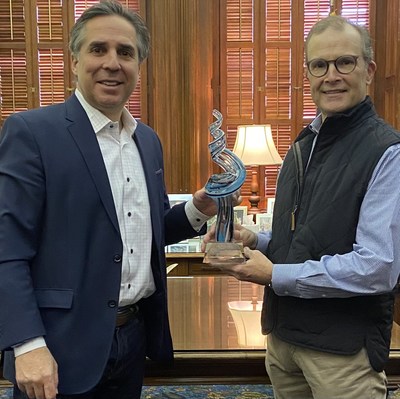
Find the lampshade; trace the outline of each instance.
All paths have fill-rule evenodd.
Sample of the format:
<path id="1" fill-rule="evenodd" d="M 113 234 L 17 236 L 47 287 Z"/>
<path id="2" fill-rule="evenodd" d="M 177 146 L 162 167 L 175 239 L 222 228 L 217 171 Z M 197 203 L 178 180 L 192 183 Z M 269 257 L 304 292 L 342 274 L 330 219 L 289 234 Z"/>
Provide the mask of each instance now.
<path id="1" fill-rule="evenodd" d="M 233 151 L 242 161 L 246 165 L 278 165 L 283 162 L 274 144 L 271 131 L 271 126 L 267 124 L 268 125 L 242 125 L 238 126 L 236 141 Z"/>

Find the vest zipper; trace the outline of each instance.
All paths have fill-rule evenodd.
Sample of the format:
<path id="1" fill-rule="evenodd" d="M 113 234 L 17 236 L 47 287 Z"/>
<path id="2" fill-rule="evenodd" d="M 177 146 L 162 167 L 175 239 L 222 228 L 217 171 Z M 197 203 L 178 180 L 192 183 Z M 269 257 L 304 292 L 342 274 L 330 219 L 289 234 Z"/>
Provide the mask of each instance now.
<path id="1" fill-rule="evenodd" d="M 290 229 L 293 233 L 296 227 L 296 214 L 301 195 L 302 190 L 303 186 L 303 166 L 300 145 L 297 141 L 294 144 L 294 156 L 296 171 L 297 171 L 296 176 L 297 188 L 295 201 L 293 209 L 291 213 L 291 224 Z"/>

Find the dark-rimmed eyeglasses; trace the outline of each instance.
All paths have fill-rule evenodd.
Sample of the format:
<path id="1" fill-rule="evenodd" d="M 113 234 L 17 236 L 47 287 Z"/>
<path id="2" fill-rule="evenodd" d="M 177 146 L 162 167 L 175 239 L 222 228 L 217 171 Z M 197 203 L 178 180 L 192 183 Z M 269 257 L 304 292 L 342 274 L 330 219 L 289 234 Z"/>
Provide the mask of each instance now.
<path id="1" fill-rule="evenodd" d="M 307 62 L 307 66 L 308 70 L 312 76 L 317 77 L 321 77 L 325 75 L 328 71 L 330 62 L 334 64 L 337 71 L 342 74 L 348 74 L 354 71 L 357 65 L 357 61 L 360 56 L 349 55 L 341 56 L 334 60 L 327 60 L 320 58 L 313 59 Z"/>

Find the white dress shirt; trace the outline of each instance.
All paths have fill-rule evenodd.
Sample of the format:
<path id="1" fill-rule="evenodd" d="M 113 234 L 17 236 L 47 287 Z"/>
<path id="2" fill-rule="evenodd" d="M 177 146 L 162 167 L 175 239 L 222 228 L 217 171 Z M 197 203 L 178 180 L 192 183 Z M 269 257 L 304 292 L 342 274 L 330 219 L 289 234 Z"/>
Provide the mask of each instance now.
<path id="1" fill-rule="evenodd" d="M 121 121 L 112 121 L 102 113 L 87 103 L 80 92 L 76 89 L 76 95 L 87 114 L 97 138 L 106 168 L 112 192 L 123 245 L 121 284 L 119 306 L 123 306 L 137 302 L 141 299 L 149 296 L 156 291 L 150 261 L 151 254 L 152 234 L 149 200 L 144 172 L 140 156 L 136 144 L 132 138 L 137 125 L 136 121 L 124 107 Z"/>

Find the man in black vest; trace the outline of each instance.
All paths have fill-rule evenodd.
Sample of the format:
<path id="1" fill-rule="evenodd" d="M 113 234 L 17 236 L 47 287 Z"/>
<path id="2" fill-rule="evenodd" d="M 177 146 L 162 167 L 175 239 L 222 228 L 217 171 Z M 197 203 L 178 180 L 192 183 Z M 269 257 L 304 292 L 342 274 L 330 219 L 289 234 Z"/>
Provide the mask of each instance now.
<path id="1" fill-rule="evenodd" d="M 331 16 L 316 24 L 310 31 L 305 44 L 307 73 L 313 99 L 320 112 L 313 122 L 301 132 L 286 156 L 278 179 L 272 231 L 257 234 L 238 226 L 235 236 L 246 244 L 245 255 L 248 259 L 244 264 L 220 267 L 233 276 L 265 286 L 262 316 L 262 332 L 268 334 L 266 367 L 274 388 L 276 399 L 360 399 L 365 398 L 382 399 L 386 398 L 386 378 L 383 368 L 388 358 L 393 317 L 394 292 L 400 271 L 400 178 L 400 134 L 377 116 L 367 91 L 376 69 L 369 35 L 365 29 L 341 17 Z M 214 237 L 211 231 L 205 238 L 205 243 Z"/>

